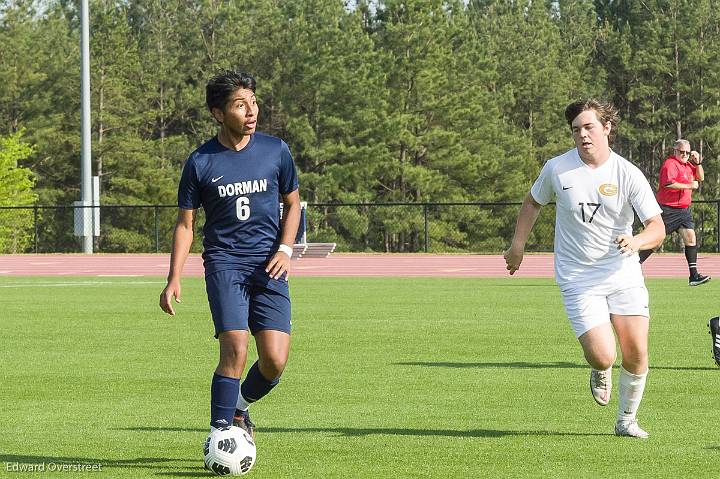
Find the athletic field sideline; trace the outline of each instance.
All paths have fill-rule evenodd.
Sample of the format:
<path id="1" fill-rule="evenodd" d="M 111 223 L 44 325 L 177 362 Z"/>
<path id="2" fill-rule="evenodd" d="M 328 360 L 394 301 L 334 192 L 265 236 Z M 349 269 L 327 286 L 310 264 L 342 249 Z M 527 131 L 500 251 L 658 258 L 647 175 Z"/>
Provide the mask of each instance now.
<path id="1" fill-rule="evenodd" d="M 450 254 L 444 255 L 422 254 L 345 254 L 333 254 L 327 258 L 303 258 L 291 264 L 291 276 L 368 277 L 400 276 L 407 277 L 508 277 L 505 262 L 501 255 L 469 255 Z M 169 254 L 104 254 L 88 255 L 70 254 L 66 255 L 0 255 L 0 276 L 27 275 L 125 277 L 151 276 L 166 277 L 169 264 Z M 652 278 L 688 278 L 686 258 L 681 254 L 656 254 L 643 265 L 645 276 Z M 520 269 L 516 274 L 515 278 L 553 277 L 553 256 L 549 254 L 527 254 Z M 699 254 L 698 265 L 701 272 L 720 279 L 720 254 Z M 183 271 L 184 276 L 203 276 L 202 258 L 198 255 L 190 255 Z"/>
<path id="2" fill-rule="evenodd" d="M 292 283 L 294 332 L 291 358 L 278 390 L 252 407 L 257 426 L 258 460 L 249 478 L 313 478 L 628 477 L 718 477 L 715 466 L 720 450 L 716 424 L 720 372 L 711 359 L 707 319 L 719 313 L 720 281 L 689 289 L 686 278 L 647 280 L 651 298 L 651 368 L 639 418 L 651 438 L 646 441 L 612 436 L 618 398 L 605 408 L 595 405 L 588 389 L 588 369 L 563 313 L 559 291 L 551 279 L 517 278 L 340 278 L 294 277 Z M 0 323 L 2 327 L 0 410 L 0 477 L 91 477 L 95 478 L 210 477 L 202 470 L 201 446 L 208 430 L 210 378 L 217 358 L 202 278 L 185 278 L 177 317 L 168 317 L 156 306 L 164 281 L 158 277 L 106 277 L 0 276 Z M 57 464 L 99 466 L 99 472 L 56 472 Z M 14 472 L 42 467 L 43 474 Z"/>

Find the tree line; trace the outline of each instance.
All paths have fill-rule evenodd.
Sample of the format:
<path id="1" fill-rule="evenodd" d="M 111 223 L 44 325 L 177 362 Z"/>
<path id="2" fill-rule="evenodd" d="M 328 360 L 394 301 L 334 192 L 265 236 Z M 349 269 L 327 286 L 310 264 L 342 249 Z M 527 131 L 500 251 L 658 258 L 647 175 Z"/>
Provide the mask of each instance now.
<path id="1" fill-rule="evenodd" d="M 545 160 L 574 146 L 562 112 L 569 101 L 589 96 L 611 99 L 622 113 L 615 150 L 637 165 L 655 185 L 659 167 L 678 137 L 687 138 L 705 157 L 706 179 L 697 198 L 719 198 L 720 118 L 720 0 L 465 0 L 291 0 L 90 0 L 93 174 L 101 177 L 101 203 L 111 205 L 174 204 L 180 171 L 188 153 L 216 132 L 204 102 L 205 81 L 222 67 L 248 71 L 258 79 L 259 128 L 288 142 L 299 170 L 302 199 L 314 203 L 435 202 L 521 202 Z M 80 13 L 78 0 L 0 0 L 0 205 L 68 205 L 80 198 Z M 387 209 L 368 217 L 362 208 L 317 208 L 310 211 L 311 240 L 339 242 L 341 250 L 415 250 L 422 241 L 422 212 Z M 462 208 L 436 215 L 432 243 L 447 250 L 480 250 L 511 237 L 511 215 L 501 223 L 484 209 Z M 143 241 L 131 234 L 140 227 L 131 214 L 103 228 L 106 249 L 135 251 Z M 29 235 L 9 238 L 0 226 L 0 249 L 26 249 Z M 0 220 L 20 233 L 27 218 Z M 529 240 L 544 245 L 547 234 Z"/>

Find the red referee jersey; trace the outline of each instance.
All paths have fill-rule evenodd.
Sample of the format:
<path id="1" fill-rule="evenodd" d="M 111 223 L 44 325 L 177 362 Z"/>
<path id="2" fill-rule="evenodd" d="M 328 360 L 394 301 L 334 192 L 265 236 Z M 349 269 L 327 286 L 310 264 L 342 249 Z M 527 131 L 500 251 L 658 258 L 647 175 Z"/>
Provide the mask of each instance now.
<path id="1" fill-rule="evenodd" d="M 659 185 L 656 197 L 658 202 L 662 205 L 678 208 L 685 208 L 690 207 L 692 191 L 691 189 L 669 189 L 666 186 L 672 183 L 690 184 L 695 178 L 696 166 L 690 162 L 684 163 L 675 156 L 669 156 L 660 169 Z"/>

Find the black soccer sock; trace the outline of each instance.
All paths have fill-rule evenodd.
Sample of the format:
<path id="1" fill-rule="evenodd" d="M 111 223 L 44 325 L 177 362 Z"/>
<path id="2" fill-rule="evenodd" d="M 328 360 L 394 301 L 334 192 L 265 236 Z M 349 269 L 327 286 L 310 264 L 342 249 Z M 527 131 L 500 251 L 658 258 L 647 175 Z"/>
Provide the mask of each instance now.
<path id="1" fill-rule="evenodd" d="M 698 275 L 697 266 L 697 245 L 691 246 L 685 246 L 685 256 L 688 264 L 690 275 L 691 277 L 695 277 Z"/>
<path id="2" fill-rule="evenodd" d="M 271 381 L 265 378 L 259 370 L 258 362 L 256 361 L 247 373 L 246 377 L 241 386 L 241 394 L 247 403 L 252 403 L 260 399 L 269 393 L 279 382 L 279 378 Z"/>
<path id="3" fill-rule="evenodd" d="M 639 261 L 641 264 L 652 254 L 654 250 L 650 249 L 648 250 L 640 250 L 638 254 L 639 254 Z"/>

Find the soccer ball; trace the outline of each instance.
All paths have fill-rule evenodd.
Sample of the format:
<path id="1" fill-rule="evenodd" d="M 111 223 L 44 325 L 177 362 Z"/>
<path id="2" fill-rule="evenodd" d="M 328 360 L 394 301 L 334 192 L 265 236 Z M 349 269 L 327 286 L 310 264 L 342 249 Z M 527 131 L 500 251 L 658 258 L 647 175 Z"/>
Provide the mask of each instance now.
<path id="1" fill-rule="evenodd" d="M 217 429 L 211 432 L 204 443 L 204 462 L 207 469 L 219 476 L 231 475 L 235 476 L 247 474 L 255 463 L 256 455 L 256 447 L 254 442 L 244 429 L 232 425 L 231 427 Z"/>

